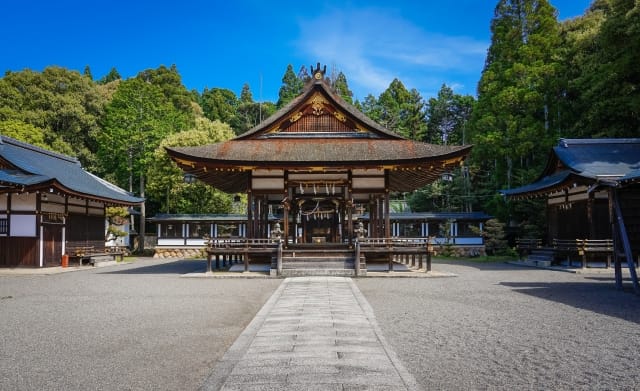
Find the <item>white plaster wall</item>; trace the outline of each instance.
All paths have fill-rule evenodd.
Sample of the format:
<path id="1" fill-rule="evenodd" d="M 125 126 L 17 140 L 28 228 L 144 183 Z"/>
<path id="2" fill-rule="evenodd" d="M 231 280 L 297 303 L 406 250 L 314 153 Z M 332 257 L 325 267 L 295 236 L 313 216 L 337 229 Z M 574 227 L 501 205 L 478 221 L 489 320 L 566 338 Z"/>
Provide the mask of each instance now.
<path id="1" fill-rule="evenodd" d="M 15 193 L 11 195 L 11 211 L 36 211 L 36 193 L 27 193 L 15 194 Z"/>
<path id="2" fill-rule="evenodd" d="M 14 215 L 16 214 L 10 216 L 10 236 L 19 237 L 36 237 L 36 215 Z"/>
<path id="3" fill-rule="evenodd" d="M 44 212 L 65 213 L 65 206 L 62 204 L 42 203 L 41 206 L 41 210 Z"/>

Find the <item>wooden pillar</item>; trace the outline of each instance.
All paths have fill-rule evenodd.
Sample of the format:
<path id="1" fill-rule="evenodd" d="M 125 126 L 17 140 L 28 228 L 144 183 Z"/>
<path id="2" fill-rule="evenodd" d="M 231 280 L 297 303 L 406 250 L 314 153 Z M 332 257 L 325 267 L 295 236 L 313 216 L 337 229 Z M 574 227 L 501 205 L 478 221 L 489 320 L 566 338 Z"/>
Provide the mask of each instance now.
<path id="1" fill-rule="evenodd" d="M 378 217 L 380 210 L 380 200 L 377 194 L 373 198 L 371 205 L 371 211 L 370 215 L 369 222 L 371 226 L 371 236 L 375 238 L 380 238 L 380 227 Z"/>
<path id="2" fill-rule="evenodd" d="M 283 223 L 284 247 L 286 248 L 288 247 L 289 229 L 289 212 L 291 205 L 291 198 L 292 196 L 288 184 L 288 173 L 286 170 L 284 173 L 284 188 L 283 211 Z"/>
<path id="3" fill-rule="evenodd" d="M 209 251 L 207 251 L 207 262 L 206 273 L 211 273 L 212 271 L 212 253 Z"/>
<path id="4" fill-rule="evenodd" d="M 377 224 L 377 198 L 371 195 L 369 205 L 369 221 L 370 237 L 376 238 L 378 237 Z"/>
<path id="5" fill-rule="evenodd" d="M 620 243 L 615 225 L 614 214 L 615 213 L 613 203 L 613 191 L 610 187 L 608 190 L 608 207 L 610 228 L 612 236 L 614 246 L 614 265 L 615 285 L 617 289 L 622 290 L 623 288 L 622 275 L 621 262 L 619 254 L 619 245 Z"/>
<path id="6" fill-rule="evenodd" d="M 587 216 L 589 227 L 589 235 L 588 239 L 596 239 L 595 236 L 595 226 L 593 216 L 594 193 L 592 192 L 588 192 L 587 207 Z"/>
<path id="7" fill-rule="evenodd" d="M 348 178 L 345 197 L 346 201 L 345 203 L 347 218 L 347 227 L 348 243 L 350 249 L 353 245 L 353 209 L 354 207 L 352 185 L 352 172 L 350 169 L 348 172 Z"/>
<path id="8" fill-rule="evenodd" d="M 254 230 L 253 207 L 253 201 L 254 203 L 252 192 L 251 190 L 248 190 L 247 195 L 247 222 L 246 231 L 247 229 L 246 236 L 248 238 L 254 238 L 255 230 Z"/>
<path id="9" fill-rule="evenodd" d="M 609 195 L 613 200 L 613 205 L 615 212 L 615 220 L 619 235 L 619 241 L 622 245 L 622 246 L 628 266 L 632 283 L 636 294 L 640 294 L 640 283 L 638 280 L 635 264 L 632 254 L 631 246 L 629 240 L 620 205 L 617 190 L 613 188 L 609 190 Z M 615 247 L 614 245 L 614 251 L 617 251 Z"/>
<path id="10" fill-rule="evenodd" d="M 391 238 L 390 221 L 390 212 L 389 208 L 390 206 L 389 193 L 388 188 L 385 192 L 384 199 L 384 232 L 385 238 Z"/>

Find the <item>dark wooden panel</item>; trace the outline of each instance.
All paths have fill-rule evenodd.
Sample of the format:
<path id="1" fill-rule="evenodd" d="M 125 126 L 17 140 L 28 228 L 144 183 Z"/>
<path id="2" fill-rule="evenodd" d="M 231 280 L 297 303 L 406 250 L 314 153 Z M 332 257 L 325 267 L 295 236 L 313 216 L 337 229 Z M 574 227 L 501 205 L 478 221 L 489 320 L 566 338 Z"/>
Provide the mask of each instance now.
<path id="1" fill-rule="evenodd" d="M 38 267 L 39 265 L 37 255 L 37 238 L 9 237 L 2 237 L 0 240 L 0 267 L 12 267 L 23 266 Z"/>
<path id="2" fill-rule="evenodd" d="M 104 247 L 105 235 L 105 218 L 102 216 L 89 216 L 72 214 L 67 217 L 67 225 L 66 238 L 69 244 L 72 242 L 80 244 L 77 245 L 88 245 L 89 242 L 101 242 L 101 246 Z"/>

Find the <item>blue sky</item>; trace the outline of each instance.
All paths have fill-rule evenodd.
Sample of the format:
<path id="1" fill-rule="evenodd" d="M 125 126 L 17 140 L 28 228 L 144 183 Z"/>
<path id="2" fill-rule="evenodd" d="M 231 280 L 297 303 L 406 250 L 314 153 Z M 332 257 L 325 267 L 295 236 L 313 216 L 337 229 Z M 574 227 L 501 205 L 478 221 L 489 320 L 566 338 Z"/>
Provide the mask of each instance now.
<path id="1" fill-rule="evenodd" d="M 244 83 L 249 83 L 255 100 L 276 101 L 282 77 L 289 63 L 297 73 L 299 67 L 320 63 L 345 74 L 355 97 L 361 100 L 369 93 L 377 96 L 386 89 L 394 78 L 400 79 L 407 88 L 416 88 L 425 99 L 436 95 L 441 85 L 446 82 L 457 93 L 474 95 L 490 40 L 490 24 L 497 0 L 293 1 L 236 0 L 218 1 L 195 0 L 161 1 L 4 0 L 2 9 L 0 71 L 19 71 L 27 68 L 39 71 L 51 64 L 81 71 L 89 64 L 95 79 L 103 76 L 115 66 L 123 77 L 130 77 L 145 69 L 176 65 L 187 88 L 201 91 L 206 87 L 228 88 L 238 95 Z M 562 20 L 583 14 L 592 0 L 551 0 Z"/>

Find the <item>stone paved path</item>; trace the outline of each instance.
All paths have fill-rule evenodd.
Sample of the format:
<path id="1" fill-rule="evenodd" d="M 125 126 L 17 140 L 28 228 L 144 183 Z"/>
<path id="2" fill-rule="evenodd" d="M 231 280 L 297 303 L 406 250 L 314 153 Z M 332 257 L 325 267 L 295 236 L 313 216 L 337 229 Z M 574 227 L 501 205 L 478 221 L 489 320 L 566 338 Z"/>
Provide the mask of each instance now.
<path id="1" fill-rule="evenodd" d="M 408 373 L 382 335 L 369 304 L 351 279 L 342 277 L 300 277 L 285 279 L 278 289 L 268 301 L 218 364 L 203 386 L 203 390 L 415 390 L 419 387 L 413 377 Z"/>

